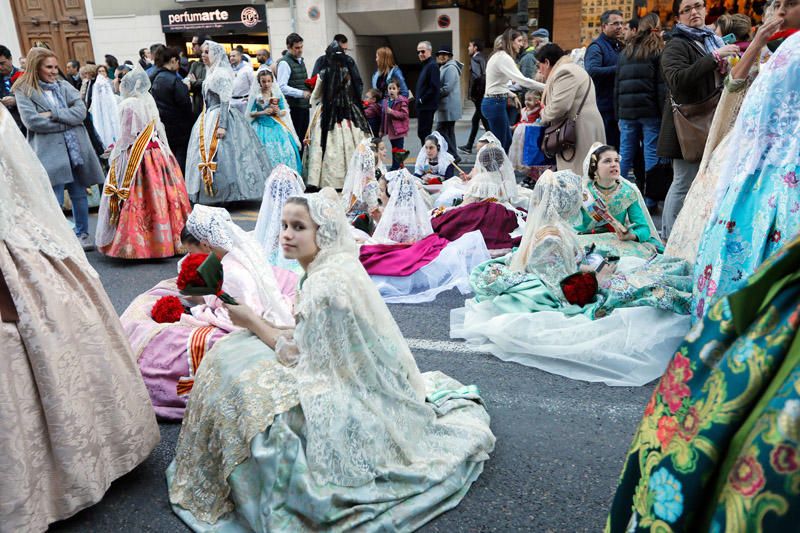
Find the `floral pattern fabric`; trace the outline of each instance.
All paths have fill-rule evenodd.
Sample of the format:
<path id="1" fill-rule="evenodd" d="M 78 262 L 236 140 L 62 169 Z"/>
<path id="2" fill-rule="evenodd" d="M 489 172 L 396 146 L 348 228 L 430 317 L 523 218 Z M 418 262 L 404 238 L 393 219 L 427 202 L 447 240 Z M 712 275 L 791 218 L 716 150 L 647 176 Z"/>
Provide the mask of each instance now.
<path id="1" fill-rule="evenodd" d="M 700 320 L 716 301 L 742 287 L 762 262 L 780 250 L 800 229 L 800 90 L 796 81 L 800 78 L 800 34 L 796 34 L 787 40 L 761 69 L 760 73 L 748 92 L 731 136 L 731 145 L 736 147 L 736 153 L 723 168 L 721 190 L 715 214 L 710 218 L 698 251 L 694 274 L 693 316 L 695 320 Z"/>
<path id="2" fill-rule="evenodd" d="M 800 464 L 797 451 L 800 440 L 800 349 L 797 334 L 800 323 L 800 239 L 796 239 L 780 256 L 768 264 L 740 291 L 717 302 L 702 321 L 697 323 L 673 358 L 646 407 L 643 418 L 631 445 L 607 524 L 607 531 L 786 531 L 795 529 L 800 517 L 800 506 L 792 505 L 800 496 Z"/>
<path id="3" fill-rule="evenodd" d="M 113 240 L 109 244 L 98 249 L 101 253 L 113 257 L 128 259 L 164 258 L 173 256 L 183 251 L 180 236 L 191 208 L 179 165 L 172 154 L 167 157 L 157 143 L 151 143 L 144 155 L 131 187 L 129 198 L 122 205 Z"/>

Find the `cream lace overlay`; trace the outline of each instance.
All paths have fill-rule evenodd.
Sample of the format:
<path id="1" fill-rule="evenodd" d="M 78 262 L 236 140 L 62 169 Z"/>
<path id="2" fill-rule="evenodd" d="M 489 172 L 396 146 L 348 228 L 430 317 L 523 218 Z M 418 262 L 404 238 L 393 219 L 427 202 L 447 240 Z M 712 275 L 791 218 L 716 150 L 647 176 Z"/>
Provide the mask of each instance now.
<path id="1" fill-rule="evenodd" d="M 285 367 L 272 356 L 272 351 L 248 332 L 237 332 L 221 340 L 205 358 L 196 378 L 177 445 L 175 459 L 176 471 L 169 489 L 171 503 L 179 505 L 191 511 L 198 519 L 211 523 L 234 508 L 228 497 L 230 488 L 226 480 L 236 467 L 250 456 L 250 441 L 270 426 L 276 416 L 289 410 L 298 403 L 296 382 L 291 369 Z M 241 372 L 232 371 L 227 360 L 242 351 L 250 352 L 246 365 Z M 248 336 L 253 337 L 252 346 L 263 353 L 263 357 L 254 357 L 258 352 L 241 349 L 240 344 Z"/>

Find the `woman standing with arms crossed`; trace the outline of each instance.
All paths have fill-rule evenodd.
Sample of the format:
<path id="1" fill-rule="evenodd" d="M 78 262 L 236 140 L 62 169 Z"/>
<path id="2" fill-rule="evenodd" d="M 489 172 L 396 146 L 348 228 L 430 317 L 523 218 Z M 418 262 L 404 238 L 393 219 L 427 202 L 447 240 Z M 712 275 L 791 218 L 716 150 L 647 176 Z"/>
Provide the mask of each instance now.
<path id="1" fill-rule="evenodd" d="M 486 86 L 481 107 L 482 112 L 489 124 L 490 131 L 497 136 L 506 152 L 510 149 L 512 135 L 507 112 L 508 100 L 512 96 L 507 87 L 507 82 L 511 80 L 527 88 L 543 91 L 544 85 L 522 75 L 514 60 L 523 45 L 524 39 L 521 33 L 513 29 L 508 29 L 495 40 L 494 52 L 488 61 L 486 68 Z"/>
<path id="2" fill-rule="evenodd" d="M 27 57 L 28 69 L 12 87 L 22 121 L 28 130 L 28 141 L 47 172 L 59 205 L 63 205 L 65 188 L 70 194 L 76 233 L 84 250 L 91 250 L 95 245 L 89 234 L 89 220 L 86 188 L 104 182 L 104 175 L 84 125 L 87 110 L 79 92 L 66 81 L 58 79 L 58 62 L 54 53 L 46 48 L 33 47 Z"/>

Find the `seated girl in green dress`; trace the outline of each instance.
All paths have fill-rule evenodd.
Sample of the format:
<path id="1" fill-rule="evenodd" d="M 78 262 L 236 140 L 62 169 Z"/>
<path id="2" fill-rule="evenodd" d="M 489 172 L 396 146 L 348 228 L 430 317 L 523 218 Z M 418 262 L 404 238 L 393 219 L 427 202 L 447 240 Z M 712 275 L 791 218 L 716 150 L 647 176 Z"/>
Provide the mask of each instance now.
<path id="1" fill-rule="evenodd" d="M 620 176 L 620 156 L 614 148 L 600 143 L 595 143 L 590 150 L 584 164 L 583 195 L 583 207 L 575 227 L 579 234 L 579 242 L 584 246 L 595 245 L 595 249 L 604 255 L 611 255 L 619 257 L 630 256 L 647 258 L 664 251 L 664 246 L 646 207 L 642 196 L 636 185 Z"/>
<path id="2" fill-rule="evenodd" d="M 262 319 L 243 304 L 227 306 L 231 320 L 246 329 L 228 337 L 211 349 L 199 370 L 178 441 L 175 459 L 166 473 L 173 511 L 195 531 L 404 531 L 412 531 L 459 503 L 482 470 L 495 441 L 477 387 L 463 385 L 440 372 L 420 373 L 405 339 L 363 267 L 339 198 L 331 188 L 318 193 L 289 199 L 283 209 L 281 243 L 285 258 L 297 260 L 305 271 L 298 290 L 295 329 L 280 328 Z"/>

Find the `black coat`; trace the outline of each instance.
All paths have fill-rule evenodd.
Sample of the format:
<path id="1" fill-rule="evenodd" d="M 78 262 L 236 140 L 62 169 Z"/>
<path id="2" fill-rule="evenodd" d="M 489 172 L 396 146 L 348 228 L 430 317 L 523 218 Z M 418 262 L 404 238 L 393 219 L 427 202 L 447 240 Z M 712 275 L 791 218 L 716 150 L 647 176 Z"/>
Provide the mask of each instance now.
<path id="1" fill-rule="evenodd" d="M 424 111 L 434 111 L 438 109 L 441 85 L 439 65 L 432 56 L 425 61 L 417 81 L 415 94 L 416 102 L 416 109 Z"/>
<path id="2" fill-rule="evenodd" d="M 713 94 L 720 83 L 717 71 L 717 63 L 713 56 L 700 49 L 699 43 L 695 43 L 678 32 L 674 32 L 672 37 L 666 44 L 661 57 L 661 69 L 668 91 L 677 104 L 688 104 L 701 102 Z M 664 105 L 661 130 L 658 145 L 658 156 L 675 159 L 683 159 L 673 120 L 671 105 L 668 98 Z"/>
<path id="3" fill-rule="evenodd" d="M 346 65 L 350 74 L 353 88 L 357 95 L 359 100 L 363 97 L 363 81 L 360 75 L 360 73 L 356 64 L 352 57 L 346 55 L 345 57 Z M 324 54 L 316 60 L 312 70 L 311 77 L 317 75 L 322 69 L 325 63 L 325 56 Z"/>
<path id="4" fill-rule="evenodd" d="M 194 121 L 192 110 L 192 104 L 187 86 L 178 79 L 175 73 L 166 69 L 158 68 L 153 78 L 151 92 L 159 111 L 160 118 L 166 129 L 183 131 L 192 129 Z"/>
<path id="5" fill-rule="evenodd" d="M 666 97 L 666 85 L 661 74 L 660 61 L 660 55 L 651 56 L 643 59 L 635 58 L 629 58 L 624 51 L 619 57 L 614 88 L 614 94 L 615 114 L 618 119 L 627 120 L 634 120 L 648 118 L 661 118 Z"/>

